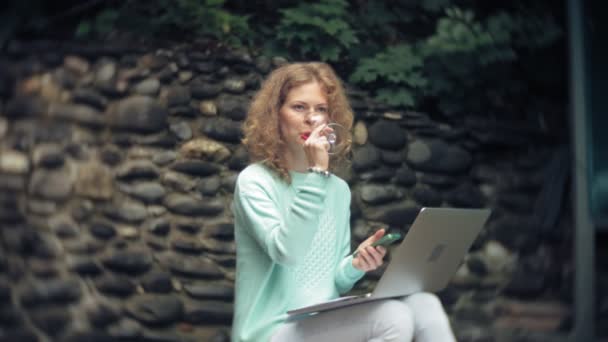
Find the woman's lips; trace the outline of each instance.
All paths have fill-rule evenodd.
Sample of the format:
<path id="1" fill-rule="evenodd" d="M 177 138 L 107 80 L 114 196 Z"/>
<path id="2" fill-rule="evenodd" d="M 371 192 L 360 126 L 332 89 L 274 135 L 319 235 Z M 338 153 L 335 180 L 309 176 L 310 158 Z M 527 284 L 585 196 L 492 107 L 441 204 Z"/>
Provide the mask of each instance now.
<path id="1" fill-rule="evenodd" d="M 302 133 L 300 136 L 302 140 L 307 140 L 311 133 L 309 132 L 305 132 L 307 133 Z"/>

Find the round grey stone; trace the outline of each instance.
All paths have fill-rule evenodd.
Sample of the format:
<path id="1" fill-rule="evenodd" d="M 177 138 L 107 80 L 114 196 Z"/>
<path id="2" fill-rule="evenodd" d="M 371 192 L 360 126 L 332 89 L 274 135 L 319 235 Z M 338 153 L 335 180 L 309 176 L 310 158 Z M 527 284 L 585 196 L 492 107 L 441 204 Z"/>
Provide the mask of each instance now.
<path id="1" fill-rule="evenodd" d="M 0 117 L 0 139 L 4 139 L 8 130 L 8 121 L 6 118 L 2 117 Z"/>
<path id="2" fill-rule="evenodd" d="M 394 178 L 393 178 L 395 183 L 401 185 L 408 187 L 412 186 L 412 185 L 416 184 L 417 180 L 417 178 L 416 173 L 406 166 L 403 166 L 395 172 Z"/>
<path id="3" fill-rule="evenodd" d="M 29 192 L 34 195 L 36 195 L 49 200 L 64 200 L 68 198 L 72 192 L 76 179 L 76 173 L 72 172 L 71 168 L 63 167 L 64 168 L 51 170 L 39 169 L 35 170 L 30 181 Z"/>
<path id="4" fill-rule="evenodd" d="M 100 164 L 96 161 L 93 160 L 85 164 L 79 164 L 79 167 L 77 179 L 75 186 L 75 194 L 98 200 L 108 200 L 111 198 L 114 191 L 114 181 L 112 173 L 110 169 L 104 165 Z"/>
<path id="5" fill-rule="evenodd" d="M 161 260 L 170 270 L 172 272 L 178 275 L 203 279 L 215 279 L 223 277 L 223 274 L 219 267 L 213 262 L 207 258 L 172 254 Z"/>
<path id="6" fill-rule="evenodd" d="M 230 192 L 234 192 L 238 176 L 238 173 L 234 172 L 228 172 L 223 175 L 222 180 L 222 188 L 225 189 Z"/>
<path id="7" fill-rule="evenodd" d="M 98 110 L 87 105 L 75 104 L 67 104 L 53 103 L 49 109 L 49 116 L 53 118 L 72 121 L 94 127 L 103 127 L 106 123 L 106 117 Z"/>
<path id="8" fill-rule="evenodd" d="M 152 271 L 144 276 L 144 277 L 141 281 L 142 286 L 147 292 L 162 293 L 167 293 L 172 292 L 173 288 L 171 280 L 171 274 L 167 272 L 156 271 Z"/>
<path id="9" fill-rule="evenodd" d="M 92 235 L 100 239 L 104 239 L 104 240 L 113 238 L 116 234 L 116 230 L 112 223 L 108 221 L 102 220 L 93 220 L 89 225 L 89 229 Z"/>
<path id="10" fill-rule="evenodd" d="M 184 219 L 180 220 L 178 220 L 175 225 L 177 229 L 178 229 L 183 232 L 187 233 L 191 235 L 196 235 L 201 229 L 201 222 L 195 219 L 196 220 Z"/>
<path id="11" fill-rule="evenodd" d="M 172 248 L 177 252 L 188 254 L 200 254 L 204 249 L 201 243 L 195 239 L 180 237 L 176 237 L 171 242 Z"/>
<path id="12" fill-rule="evenodd" d="M 0 152 L 0 172 L 21 175 L 28 173 L 30 168 L 30 163 L 27 155 L 23 153 L 13 150 L 8 150 Z"/>
<path id="13" fill-rule="evenodd" d="M 20 296 L 20 301 L 25 307 L 42 306 L 48 304 L 66 304 L 77 301 L 81 296 L 82 293 L 79 280 L 73 279 L 50 279 L 43 282 L 31 282 L 27 284 L 22 288 Z"/>
<path id="14" fill-rule="evenodd" d="M 457 178 L 448 175 L 436 174 L 426 173 L 422 175 L 421 180 L 422 183 L 427 184 L 439 189 L 445 189 L 450 188 L 456 185 L 462 181 Z"/>
<path id="15" fill-rule="evenodd" d="M 243 146 L 239 146 L 232 155 L 228 162 L 228 167 L 233 170 L 238 171 L 240 171 L 249 165 L 249 155 L 247 151 Z"/>
<path id="16" fill-rule="evenodd" d="M 67 216 L 61 216 L 53 218 L 49 221 L 49 227 L 50 231 L 56 235 L 61 238 L 69 238 L 77 236 L 80 232 L 78 225 L 73 219 Z"/>
<path id="17" fill-rule="evenodd" d="M 67 262 L 67 266 L 69 271 L 79 274 L 81 276 L 95 276 L 101 274 L 103 270 L 102 269 L 95 259 L 88 257 L 75 257 L 71 256 Z"/>
<path id="18" fill-rule="evenodd" d="M 54 168 L 58 167 L 63 165 L 65 159 L 64 154 L 62 149 L 59 145 L 53 144 L 39 144 L 34 150 L 32 156 L 33 161 L 34 165 L 39 167 Z"/>
<path id="19" fill-rule="evenodd" d="M 159 217 L 161 218 L 154 219 L 148 223 L 147 224 L 147 229 L 152 233 L 156 235 L 163 236 L 167 235 L 169 232 L 171 227 L 170 223 L 168 219 L 164 217 Z"/>
<path id="20" fill-rule="evenodd" d="M 423 206 L 438 206 L 442 203 L 443 199 L 440 193 L 426 185 L 417 185 L 414 189 L 412 194 L 417 203 L 421 204 Z"/>
<path id="21" fill-rule="evenodd" d="M 431 157 L 431 149 L 427 143 L 419 140 L 417 140 L 410 144 L 408 148 L 407 158 L 410 163 L 419 164 L 427 162 Z"/>
<path id="22" fill-rule="evenodd" d="M 217 106 L 219 114 L 223 116 L 227 117 L 233 120 L 244 120 L 247 114 L 247 106 L 248 100 L 242 97 L 238 96 L 223 95 L 218 98 L 217 102 Z"/>
<path id="23" fill-rule="evenodd" d="M 361 199 L 366 203 L 374 205 L 382 204 L 390 202 L 403 196 L 403 195 L 399 190 L 392 186 L 370 184 L 368 185 L 363 185 L 360 190 Z"/>
<path id="24" fill-rule="evenodd" d="M 197 186 L 197 190 L 204 196 L 215 196 L 219 190 L 221 186 L 221 178 L 215 174 L 214 176 L 208 177 L 201 180 Z"/>
<path id="25" fill-rule="evenodd" d="M 111 270 L 118 272 L 123 272 L 131 274 L 137 274 L 145 272 L 152 266 L 152 257 L 149 252 L 141 250 L 113 250 L 102 259 L 102 263 Z"/>
<path id="26" fill-rule="evenodd" d="M 383 150 L 381 153 L 381 157 L 382 161 L 389 165 L 396 166 L 398 166 L 402 164 L 402 163 L 405 159 L 405 154 L 401 151 L 397 151 Z"/>
<path id="27" fill-rule="evenodd" d="M 195 117 L 197 114 L 197 112 L 194 107 L 187 105 L 178 105 L 180 106 L 175 106 L 170 108 L 169 111 L 170 115 L 175 116 Z"/>
<path id="28" fill-rule="evenodd" d="M 97 289 L 104 294 L 119 297 L 127 297 L 131 295 L 135 292 L 136 287 L 134 282 L 126 276 L 122 275 L 119 276 L 107 274 L 102 276 L 95 279 L 94 283 Z"/>
<path id="29" fill-rule="evenodd" d="M 234 223 L 230 222 L 219 222 L 221 223 L 216 223 L 205 227 L 204 231 L 206 236 L 209 236 L 217 239 L 226 240 L 234 240 Z"/>
<path id="30" fill-rule="evenodd" d="M 165 195 L 166 191 L 164 187 L 159 183 L 155 182 L 142 182 L 129 186 L 125 186 L 126 192 L 136 198 L 146 203 L 156 203 L 160 202 Z"/>
<path id="31" fill-rule="evenodd" d="M 103 147 L 100 152 L 100 158 L 102 162 L 110 166 L 114 166 L 120 163 L 123 158 L 123 154 L 121 150 L 117 146 L 113 145 L 109 145 Z"/>
<path id="32" fill-rule="evenodd" d="M 209 176 L 215 174 L 219 171 L 219 167 L 216 164 L 204 161 L 191 159 L 193 160 L 181 160 L 174 163 L 171 167 L 172 170 L 195 176 L 199 176 L 204 177 Z"/>
<path id="33" fill-rule="evenodd" d="M 106 60 L 101 62 L 97 69 L 95 73 L 95 83 L 99 85 L 99 84 L 104 85 L 108 83 L 112 82 L 117 72 L 117 64 L 111 61 Z"/>
<path id="34" fill-rule="evenodd" d="M 375 207 L 374 210 L 364 211 L 364 217 L 369 220 L 382 222 L 389 225 L 402 227 L 411 224 L 420 211 L 420 207 L 411 205 L 406 203 L 396 203 L 379 207 Z"/>
<path id="35" fill-rule="evenodd" d="M 149 325 L 164 325 L 176 322 L 181 319 L 183 312 L 183 304 L 177 297 L 170 295 L 164 295 L 144 294 L 131 299 L 126 305 L 126 311 L 134 318 L 140 322 Z"/>
<path id="36" fill-rule="evenodd" d="M 87 105 L 101 111 L 105 110 L 108 103 L 108 100 L 101 94 L 94 89 L 84 88 L 78 88 L 73 91 L 72 95 L 72 99 L 74 103 Z"/>
<path id="37" fill-rule="evenodd" d="M 137 94 L 142 95 L 154 96 L 158 94 L 161 85 L 158 79 L 152 78 L 147 79 L 143 80 L 136 84 L 133 88 L 133 92 Z"/>
<path id="38" fill-rule="evenodd" d="M 103 328 L 107 326 L 112 323 L 116 322 L 121 316 L 121 310 L 115 305 L 110 304 L 108 301 L 97 298 L 88 298 L 84 302 L 84 310 L 87 317 L 94 327 L 99 328 Z"/>
<path id="39" fill-rule="evenodd" d="M 67 327 L 70 320 L 71 322 L 71 316 L 67 307 L 51 307 L 40 310 L 34 310 L 29 313 L 29 317 L 36 327 L 53 338 L 59 336 Z"/>
<path id="40" fill-rule="evenodd" d="M 139 203 L 133 201 L 125 200 L 121 200 L 121 201 L 109 204 L 105 206 L 104 213 L 109 217 L 127 223 L 138 223 L 144 220 L 147 216 L 147 211 L 145 206 Z"/>
<path id="41" fill-rule="evenodd" d="M 177 123 L 170 125 L 170 130 L 174 133 L 176 137 L 182 141 L 188 140 L 192 138 L 193 134 L 192 130 L 189 124 L 185 122 L 182 121 Z"/>
<path id="42" fill-rule="evenodd" d="M 165 198 L 165 204 L 170 211 L 177 214 L 192 216 L 197 216 L 201 215 L 206 216 L 212 216 L 218 214 L 223 211 L 224 205 L 221 199 L 217 198 L 204 201 L 191 196 L 178 194 L 174 193 L 169 195 Z"/>
<path id="43" fill-rule="evenodd" d="M 205 249 L 213 253 L 232 254 L 236 254 L 236 246 L 234 241 L 227 241 L 219 240 L 211 238 L 206 238 L 201 241 Z"/>
<path id="44" fill-rule="evenodd" d="M 446 200 L 452 205 L 456 207 L 469 208 L 480 208 L 484 206 L 486 200 L 484 196 L 479 188 L 469 183 L 463 183 L 456 188 L 448 192 L 446 196 Z"/>
<path id="45" fill-rule="evenodd" d="M 380 154 L 379 150 L 370 144 L 368 144 L 354 150 L 353 157 L 353 168 L 357 171 L 363 171 L 378 167 L 380 160 Z"/>
<path id="46" fill-rule="evenodd" d="M 202 73 L 212 73 L 216 71 L 219 67 L 217 64 L 212 61 L 201 61 L 193 63 L 195 70 L 196 70 Z"/>
<path id="47" fill-rule="evenodd" d="M 162 183 L 168 187 L 169 187 L 182 192 L 187 192 L 193 189 L 196 185 L 196 180 L 189 176 L 178 172 L 169 171 L 164 173 L 162 179 Z"/>
<path id="48" fill-rule="evenodd" d="M 204 99 L 208 99 L 216 97 L 222 90 L 222 84 L 209 83 L 198 79 L 191 82 L 190 87 L 191 93 L 193 97 L 200 100 Z"/>
<path id="49" fill-rule="evenodd" d="M 176 85 L 177 86 L 172 86 L 168 88 L 166 96 L 167 105 L 170 107 L 180 106 L 189 104 L 191 99 L 191 92 L 189 87 L 182 86 Z"/>
<path id="50" fill-rule="evenodd" d="M 269 73 L 272 67 L 270 58 L 269 58 L 265 56 L 258 56 L 255 60 L 255 65 L 258 71 L 259 71 L 263 74 Z"/>
<path id="51" fill-rule="evenodd" d="M 145 179 L 154 178 L 158 177 L 159 173 L 158 167 L 150 161 L 146 160 L 134 160 L 130 161 L 127 161 L 120 166 L 116 170 L 116 177 L 123 180 L 141 179 Z"/>
<path id="52" fill-rule="evenodd" d="M 211 119 L 204 125 L 202 129 L 202 133 L 214 139 L 225 142 L 234 143 L 240 143 L 242 138 L 242 134 L 241 123 L 239 122 L 228 119 L 221 117 Z"/>
<path id="53" fill-rule="evenodd" d="M 194 324 L 213 323 L 228 323 L 231 321 L 234 310 L 232 304 L 221 301 L 200 301 L 195 303 L 193 302 L 187 304 L 184 314 L 184 321 Z"/>
<path id="54" fill-rule="evenodd" d="M 375 146 L 391 150 L 398 150 L 405 146 L 407 140 L 407 136 L 405 131 L 399 127 L 399 125 L 394 122 L 386 120 L 379 120 L 370 126 L 368 131 L 369 133 L 369 139 Z"/>
<path id="55" fill-rule="evenodd" d="M 185 285 L 184 288 L 185 292 L 191 297 L 197 299 L 208 299 L 231 300 L 234 295 L 234 287 L 227 284 L 218 283 L 216 284 L 193 284 Z"/>
<path id="56" fill-rule="evenodd" d="M 385 182 L 391 179 L 395 174 L 394 169 L 385 166 L 381 166 L 359 174 L 359 178 L 364 181 L 371 182 Z"/>
<path id="57" fill-rule="evenodd" d="M 141 326 L 137 321 L 127 318 L 123 318 L 118 322 L 108 327 L 108 333 L 114 338 L 121 340 L 129 340 L 133 339 L 137 340 L 142 334 L 143 330 Z"/>
<path id="58" fill-rule="evenodd" d="M 5 115 L 9 118 L 20 118 L 29 117 L 40 116 L 46 113 L 48 105 L 40 98 L 36 97 L 24 96 L 20 96 L 13 98 L 6 103 L 5 110 Z"/>
<path id="59" fill-rule="evenodd" d="M 240 79 L 232 78 L 228 78 L 230 79 L 225 80 L 223 86 L 224 89 L 228 92 L 235 94 L 241 94 L 245 91 L 246 87 L 246 83 L 244 80 Z"/>
<path id="60" fill-rule="evenodd" d="M 426 141 L 417 141 L 410 145 L 407 157 L 407 161 L 410 166 L 415 169 L 428 172 L 436 172 L 450 174 L 464 171 L 470 167 L 472 163 L 472 157 L 470 153 L 459 147 L 454 145 L 450 145 L 440 140 L 434 139 Z"/>
<path id="61" fill-rule="evenodd" d="M 168 113 L 167 109 L 160 105 L 156 99 L 144 96 L 133 96 L 117 102 L 115 109 L 110 112 L 110 121 L 113 127 L 140 132 L 149 133 L 161 131 L 167 127 L 167 119 Z"/>
<path id="62" fill-rule="evenodd" d="M 164 166 L 172 162 L 176 159 L 178 154 L 174 151 L 169 150 L 167 151 L 163 151 L 159 153 L 155 153 L 152 159 L 152 160 L 155 164 L 160 166 Z"/>

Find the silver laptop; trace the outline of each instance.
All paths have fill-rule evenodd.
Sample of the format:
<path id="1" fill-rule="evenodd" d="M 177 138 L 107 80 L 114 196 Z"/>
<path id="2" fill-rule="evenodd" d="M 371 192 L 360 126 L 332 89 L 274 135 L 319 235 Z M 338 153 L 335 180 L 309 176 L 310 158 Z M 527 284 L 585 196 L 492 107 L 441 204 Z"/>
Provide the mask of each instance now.
<path id="1" fill-rule="evenodd" d="M 376 300 L 404 296 L 421 291 L 434 292 L 441 290 L 447 285 L 490 215 L 490 209 L 429 208 L 422 208 L 401 244 L 392 250 L 390 262 L 373 292 L 361 295 L 341 297 L 330 301 L 288 311 L 288 315 L 292 318 Z"/>

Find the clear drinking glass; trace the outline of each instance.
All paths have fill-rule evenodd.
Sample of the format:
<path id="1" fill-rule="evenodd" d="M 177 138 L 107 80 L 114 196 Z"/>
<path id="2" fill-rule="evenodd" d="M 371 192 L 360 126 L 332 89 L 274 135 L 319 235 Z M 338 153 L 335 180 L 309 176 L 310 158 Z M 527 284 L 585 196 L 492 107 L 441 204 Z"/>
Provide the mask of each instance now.
<path id="1" fill-rule="evenodd" d="M 347 130 L 341 125 L 337 123 L 328 123 L 327 126 L 332 130 L 324 134 L 329 144 L 328 155 L 335 155 L 341 153 L 346 147 L 346 141 L 348 134 Z"/>

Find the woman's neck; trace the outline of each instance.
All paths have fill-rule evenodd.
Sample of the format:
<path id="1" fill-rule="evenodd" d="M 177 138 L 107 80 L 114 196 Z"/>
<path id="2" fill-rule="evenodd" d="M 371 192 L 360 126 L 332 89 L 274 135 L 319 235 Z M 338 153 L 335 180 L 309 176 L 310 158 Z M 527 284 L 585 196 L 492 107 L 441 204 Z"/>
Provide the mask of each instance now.
<path id="1" fill-rule="evenodd" d="M 307 159 L 305 154 L 302 148 L 299 148 L 296 150 L 287 149 L 284 154 L 287 168 L 291 171 L 302 172 L 306 172 L 307 168 L 310 166 Z"/>

